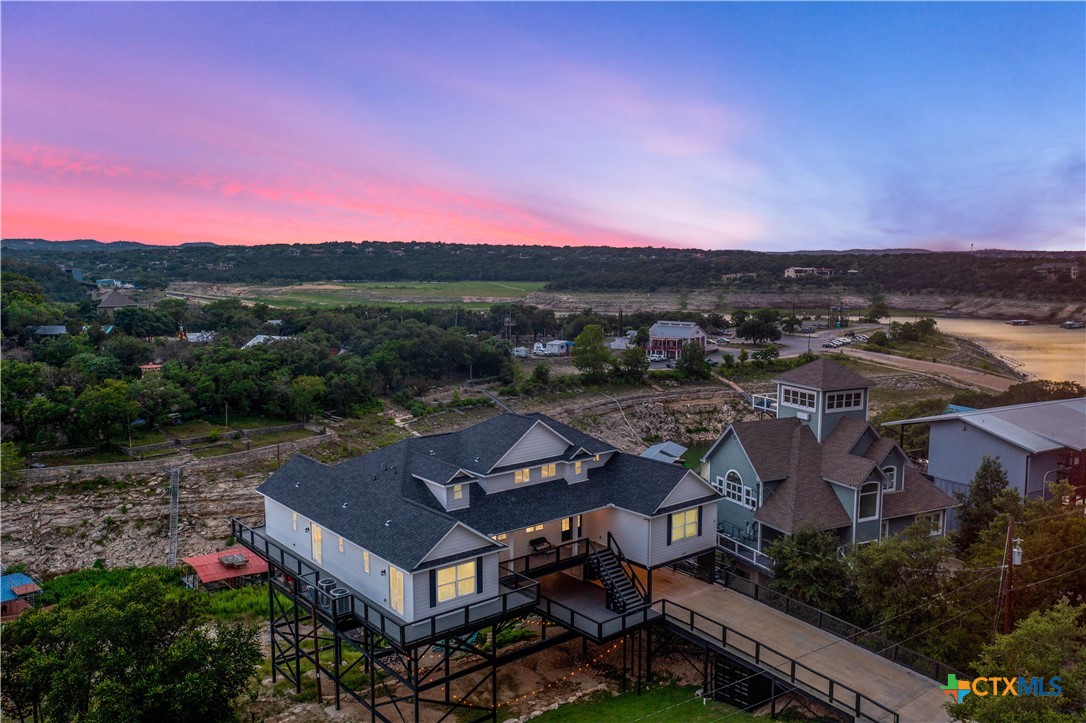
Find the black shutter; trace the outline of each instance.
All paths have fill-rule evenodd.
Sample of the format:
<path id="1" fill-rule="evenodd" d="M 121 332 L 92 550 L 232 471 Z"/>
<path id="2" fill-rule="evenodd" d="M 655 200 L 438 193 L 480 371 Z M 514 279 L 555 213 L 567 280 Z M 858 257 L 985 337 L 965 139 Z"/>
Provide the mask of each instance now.
<path id="1" fill-rule="evenodd" d="M 666 521 L 667 528 L 666 529 L 666 543 L 669 547 L 672 543 L 672 517 L 673 515 L 669 513 L 667 516 Z"/>
<path id="2" fill-rule="evenodd" d="M 702 519 L 703 507 L 699 506 L 697 510 L 697 536 L 701 537 L 702 531 Z"/>
<path id="3" fill-rule="evenodd" d="M 429 573 L 430 583 L 430 604 L 431 608 L 435 607 L 437 603 L 437 576 L 436 569 L 431 569 Z"/>
<path id="4" fill-rule="evenodd" d="M 483 591 L 482 566 L 482 557 L 475 559 L 476 584 L 476 588 L 475 592 L 480 595 Z"/>

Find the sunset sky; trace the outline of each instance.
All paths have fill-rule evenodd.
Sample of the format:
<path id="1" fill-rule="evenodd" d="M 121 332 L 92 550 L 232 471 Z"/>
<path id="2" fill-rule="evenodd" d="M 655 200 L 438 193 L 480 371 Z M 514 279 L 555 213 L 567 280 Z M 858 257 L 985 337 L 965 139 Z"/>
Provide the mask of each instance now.
<path id="1" fill-rule="evenodd" d="M 2 3 L 2 229 L 5 238 L 128 240 L 168 244 L 206 240 L 224 244 L 381 240 L 577 245 L 643 245 L 770 250 L 896 247 L 1082 249 L 1086 240 L 1086 5 L 1079 3 L 580 4 L 218 3 Z"/>

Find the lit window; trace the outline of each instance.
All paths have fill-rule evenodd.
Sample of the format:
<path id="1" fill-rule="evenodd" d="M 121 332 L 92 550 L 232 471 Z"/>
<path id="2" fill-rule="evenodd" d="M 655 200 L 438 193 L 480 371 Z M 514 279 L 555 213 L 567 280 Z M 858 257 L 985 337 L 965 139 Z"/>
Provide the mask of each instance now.
<path id="1" fill-rule="evenodd" d="M 338 550 L 340 554 L 344 553 L 345 546 L 344 544 L 344 540 L 342 536 L 341 536 L 339 537 L 338 538 Z"/>
<path id="2" fill-rule="evenodd" d="M 861 409 L 863 406 L 863 391 L 851 391 L 849 392 L 841 392 L 828 394 L 826 400 L 826 407 L 827 411 L 834 410 L 841 411 L 839 410 Z"/>
<path id="3" fill-rule="evenodd" d="M 557 472 L 556 468 L 556 464 L 550 463 L 542 466 L 542 475 L 544 478 L 556 476 Z"/>
<path id="4" fill-rule="evenodd" d="M 671 517 L 671 528 L 670 541 L 673 543 L 681 540 L 698 536 L 698 523 L 700 508 L 695 508 L 684 512 L 674 513 Z"/>
<path id="5" fill-rule="evenodd" d="M 582 473 L 583 464 L 580 460 L 574 463 L 574 473 L 578 475 Z"/>
<path id="6" fill-rule="evenodd" d="M 515 471 L 515 484 L 519 484 L 524 483 L 530 481 L 530 468 L 525 468 L 520 470 Z"/>
<path id="7" fill-rule="evenodd" d="M 440 603 L 476 593 L 476 562 L 473 560 L 468 562 L 439 569 L 436 573 L 437 588 L 436 593 L 436 601 Z"/>
<path id="8" fill-rule="evenodd" d="M 502 541 L 508 538 L 506 533 L 501 533 L 496 535 L 492 535 L 492 539 L 496 541 Z"/>
<path id="9" fill-rule="evenodd" d="M 593 459 L 595 462 L 599 462 L 601 458 L 601 455 L 599 454 L 595 454 L 597 455 L 594 455 Z"/>
<path id="10" fill-rule="evenodd" d="M 453 486 L 453 500 L 459 500 L 463 498 L 463 484 L 458 484 Z"/>
<path id="11" fill-rule="evenodd" d="M 525 533 L 530 533 L 540 531 L 543 529 L 544 525 L 541 523 L 534 525 L 525 528 Z"/>
<path id="12" fill-rule="evenodd" d="M 292 530 L 297 531 L 298 514 L 295 512 L 293 513 L 292 514 Z"/>
<path id="13" fill-rule="evenodd" d="M 783 403 L 792 406 L 800 407 L 808 409 L 815 409 L 815 392 L 804 391 L 787 387 L 784 387 L 782 393 Z"/>
<path id="14" fill-rule="evenodd" d="M 858 519 L 862 521 L 878 517 L 878 503 L 879 487 L 878 483 L 871 482 L 863 485 L 860 490 Z"/>
<path id="15" fill-rule="evenodd" d="M 363 558 L 364 572 L 369 575 L 370 572 L 370 554 L 368 550 L 363 550 Z"/>
<path id="16" fill-rule="evenodd" d="M 311 524 L 312 559 L 319 564 L 322 564 L 322 528 L 315 524 Z"/>
<path id="17" fill-rule="evenodd" d="M 883 484 L 883 490 L 892 491 L 896 488 L 896 482 L 897 468 L 893 466 L 888 466 L 881 469 L 886 476 L 886 480 Z"/>

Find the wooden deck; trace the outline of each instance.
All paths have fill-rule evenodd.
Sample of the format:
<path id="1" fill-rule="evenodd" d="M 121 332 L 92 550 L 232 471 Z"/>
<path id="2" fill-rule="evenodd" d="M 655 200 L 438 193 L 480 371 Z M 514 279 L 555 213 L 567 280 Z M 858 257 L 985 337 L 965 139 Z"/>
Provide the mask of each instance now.
<path id="1" fill-rule="evenodd" d="M 691 609 L 798 661 L 809 668 L 850 687 L 899 714 L 901 723 L 934 723 L 950 720 L 943 704 L 949 700 L 936 682 L 851 643 L 732 590 L 700 581 L 668 569 L 653 571 L 653 598 L 669 600 Z"/>

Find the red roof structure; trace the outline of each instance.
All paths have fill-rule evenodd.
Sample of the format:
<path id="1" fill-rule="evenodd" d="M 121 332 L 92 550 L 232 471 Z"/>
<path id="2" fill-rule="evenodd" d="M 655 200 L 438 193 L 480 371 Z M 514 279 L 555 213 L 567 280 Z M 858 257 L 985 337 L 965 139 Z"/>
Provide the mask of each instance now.
<path id="1" fill-rule="evenodd" d="M 36 583 L 29 583 L 27 584 L 17 585 L 12 587 L 11 590 L 16 596 L 22 597 L 41 592 L 41 588 Z"/>
<path id="2" fill-rule="evenodd" d="M 239 545 L 229 549 L 181 559 L 192 568 L 203 585 L 249 576 L 263 574 L 269 570 L 267 562 Z"/>

